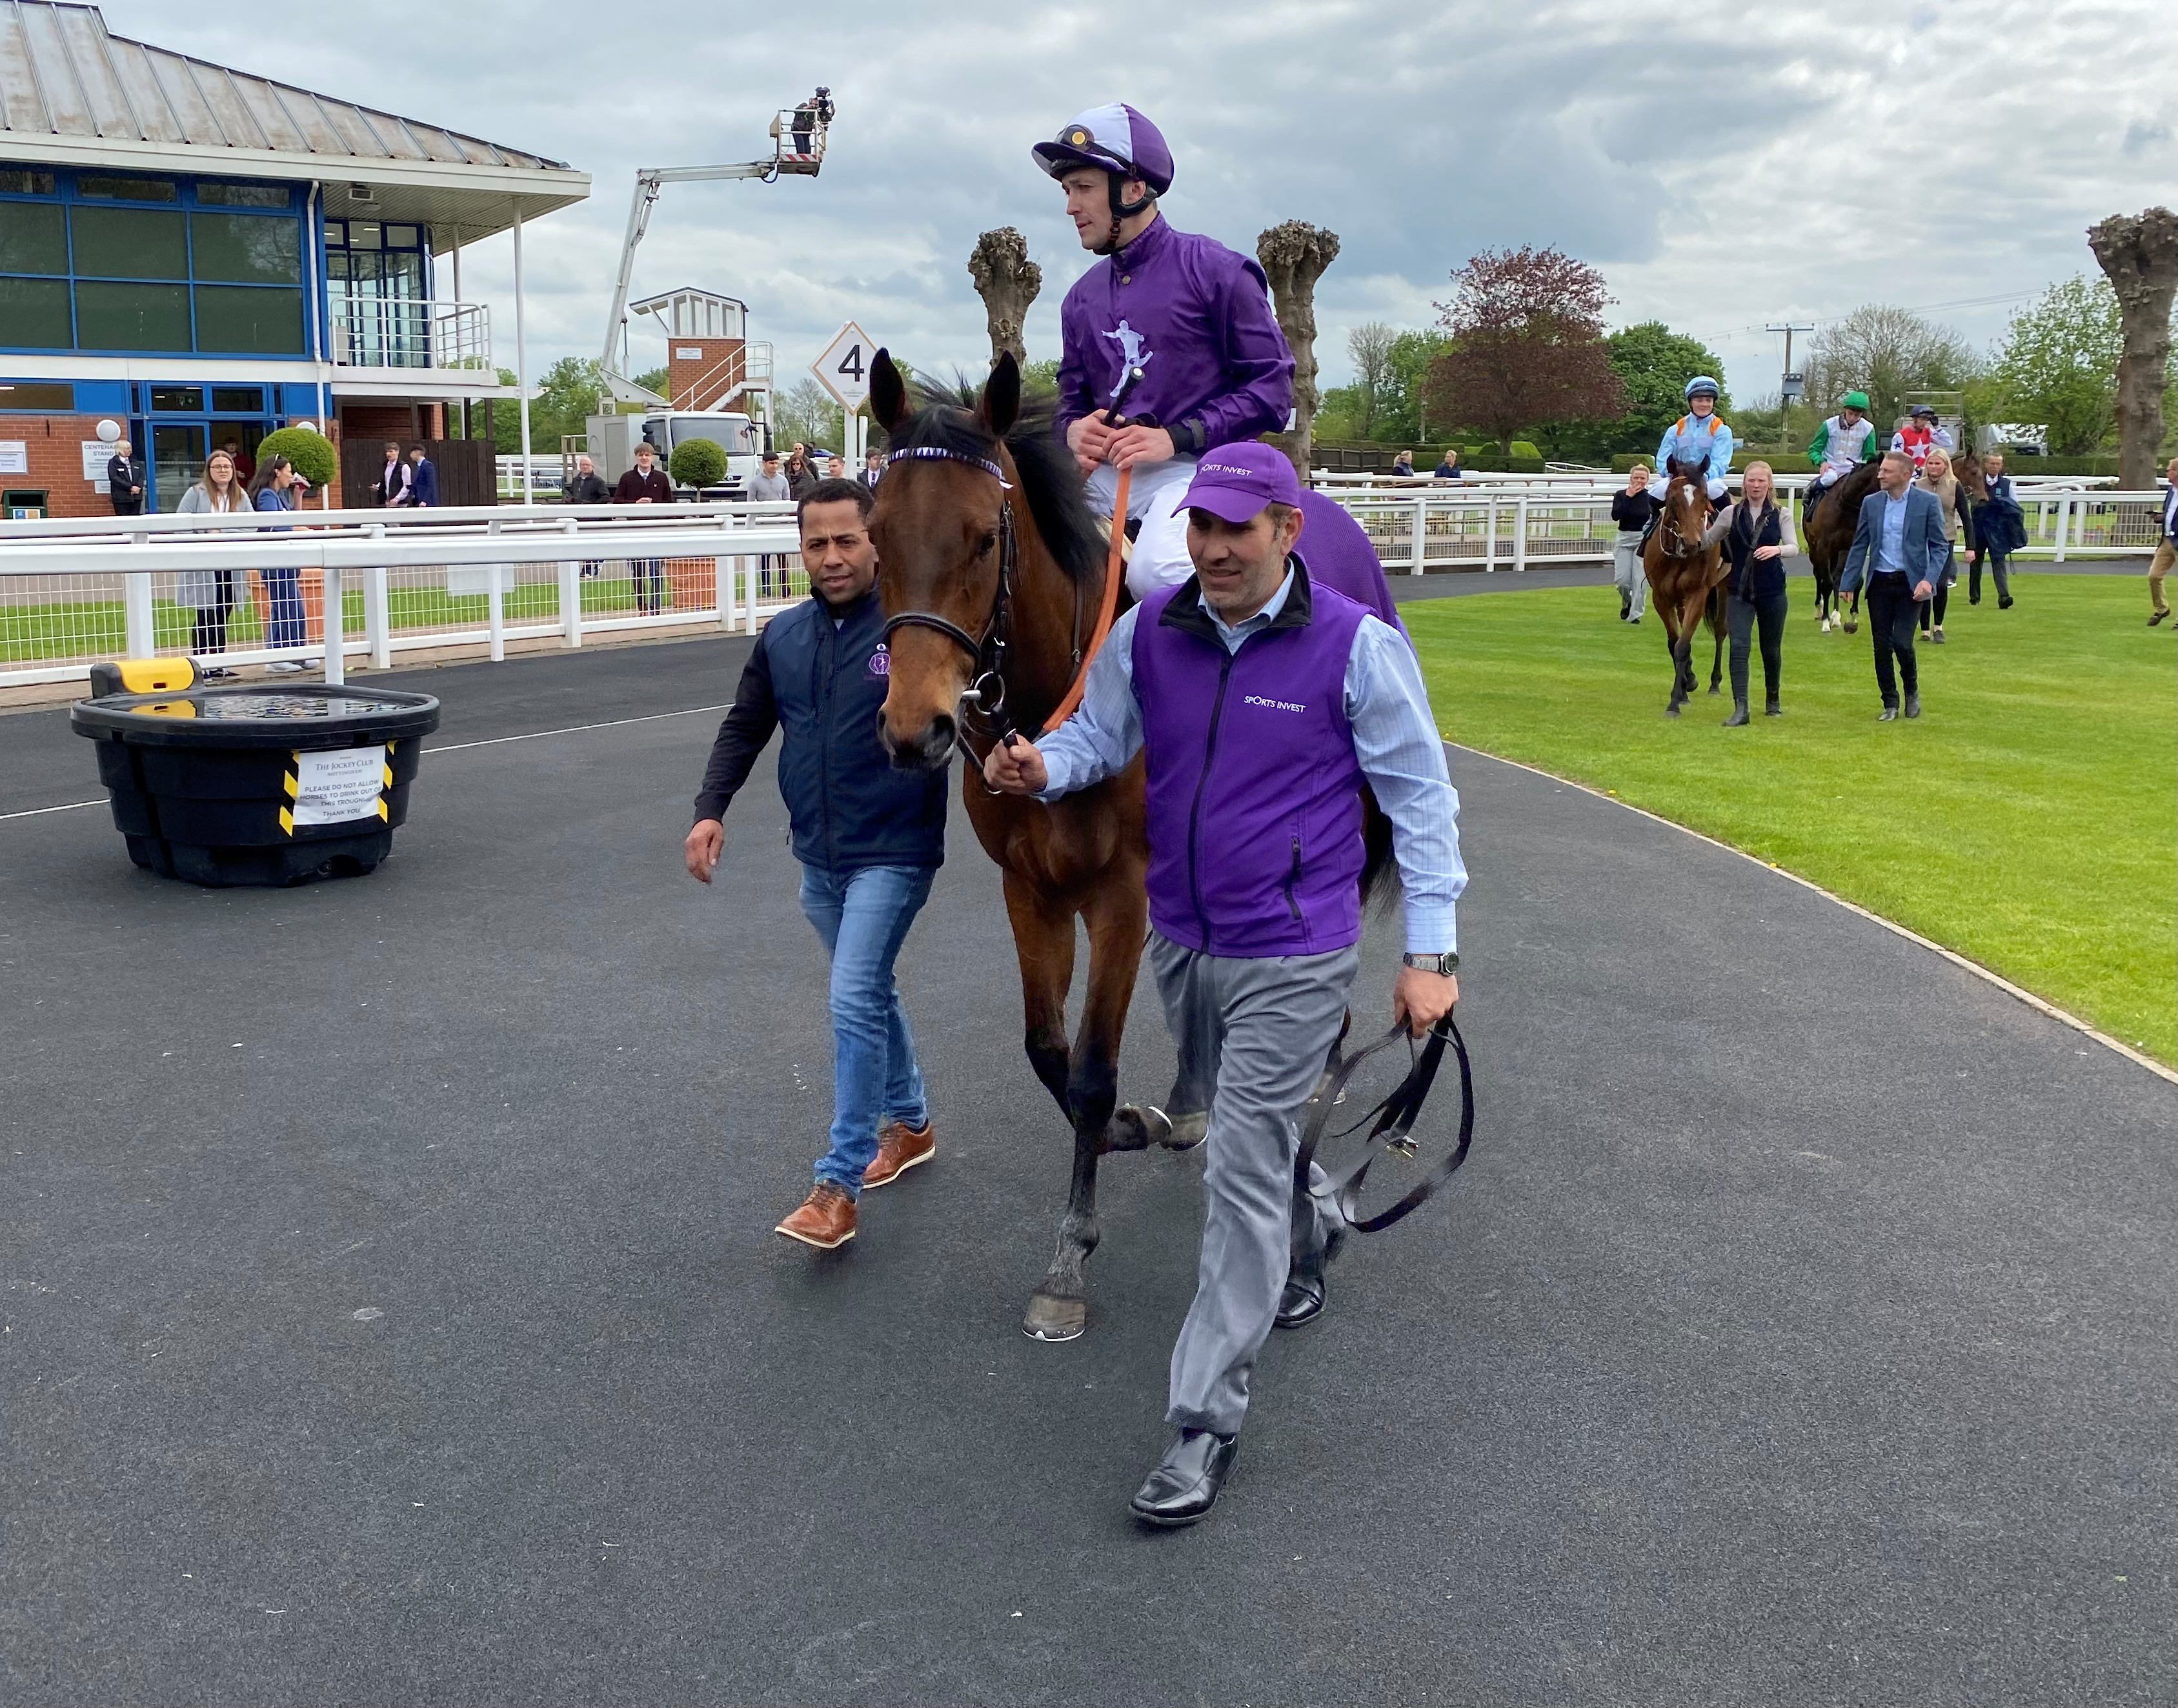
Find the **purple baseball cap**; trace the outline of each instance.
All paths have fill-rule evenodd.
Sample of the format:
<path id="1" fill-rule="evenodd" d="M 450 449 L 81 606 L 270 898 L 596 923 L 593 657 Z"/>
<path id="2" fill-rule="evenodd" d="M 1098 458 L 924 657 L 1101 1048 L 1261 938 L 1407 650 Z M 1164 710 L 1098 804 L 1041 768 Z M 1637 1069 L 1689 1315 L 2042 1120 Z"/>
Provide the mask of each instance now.
<path id="1" fill-rule="evenodd" d="M 1274 446 L 1253 441 L 1225 444 L 1203 454 L 1180 506 L 1184 508 L 1201 508 L 1234 525 L 1246 524 L 1273 501 L 1297 509 L 1302 502 L 1301 486 L 1287 457 Z"/>
<path id="2" fill-rule="evenodd" d="M 1139 111 L 1122 103 L 1113 103 L 1080 113 L 1064 128 L 1053 141 L 1035 145 L 1031 151 L 1039 166 L 1053 178 L 1081 166 L 1141 178 L 1155 196 L 1168 192 L 1174 178 L 1174 164 L 1168 146 L 1156 127 Z"/>

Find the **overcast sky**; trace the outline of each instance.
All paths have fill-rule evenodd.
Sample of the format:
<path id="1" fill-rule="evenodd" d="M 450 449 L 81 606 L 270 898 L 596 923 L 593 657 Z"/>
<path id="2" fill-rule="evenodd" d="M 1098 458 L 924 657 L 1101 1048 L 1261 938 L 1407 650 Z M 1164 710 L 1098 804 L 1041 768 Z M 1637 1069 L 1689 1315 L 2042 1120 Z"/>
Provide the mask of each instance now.
<path id="1" fill-rule="evenodd" d="M 827 83 L 840 110 L 819 179 L 668 187 L 637 266 L 638 294 L 693 283 L 747 300 L 754 337 L 775 342 L 781 375 L 802 370 L 848 316 L 926 370 L 982 364 L 988 344 L 964 261 L 979 230 L 1017 225 L 1047 276 L 1026 334 L 1032 358 L 1057 354 L 1057 303 L 1086 259 L 1026 149 L 1085 107 L 1125 99 L 1159 123 L 1179 162 L 1167 216 L 1250 253 L 1263 227 L 1296 216 L 1337 231 L 1343 251 L 1318 289 L 1319 355 L 1327 384 L 1346 377 L 1345 331 L 1363 320 L 1431 325 L 1450 269 L 1481 247 L 1552 244 L 1601 267 L 1613 292 L 1612 325 L 1657 317 L 1718 349 L 1741 396 L 1775 391 L 1780 350 L 1764 322 L 1835 317 L 1874 299 L 1927 310 L 1984 346 L 2016 305 L 2049 282 L 2093 267 L 2082 231 L 2103 215 L 2178 200 L 2178 21 L 2168 0 L 1773 5 L 1754 17 L 1617 3 L 1370 6 L 1325 0 L 1213 8 L 1139 0 L 943 7 L 852 1 L 763 8 L 490 1 L 347 8 L 300 29 L 255 10 L 105 0 L 110 30 L 563 160 L 592 174 L 593 198 L 526 233 L 529 368 L 598 352 L 635 168 L 754 158 L 772 111 Z M 492 303 L 501 363 L 513 364 L 510 244 L 504 237 L 464 253 L 464 294 Z M 635 339 L 636 370 L 663 361 L 663 339 Z"/>

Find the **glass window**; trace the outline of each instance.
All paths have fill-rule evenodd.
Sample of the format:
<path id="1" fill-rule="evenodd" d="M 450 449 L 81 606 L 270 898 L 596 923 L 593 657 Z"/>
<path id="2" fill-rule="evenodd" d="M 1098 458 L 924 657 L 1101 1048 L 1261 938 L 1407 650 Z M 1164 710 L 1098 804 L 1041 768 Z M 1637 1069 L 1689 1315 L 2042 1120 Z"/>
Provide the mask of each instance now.
<path id="1" fill-rule="evenodd" d="M 346 246 L 346 228 L 343 222 L 329 219 L 324 222 L 324 234 L 326 244 L 334 248 L 342 248 Z"/>
<path id="2" fill-rule="evenodd" d="M 277 184 L 229 183 L 201 181 L 197 184 L 197 200 L 200 205 L 288 211 L 292 206 L 292 193 L 287 186 Z"/>
<path id="3" fill-rule="evenodd" d="M 94 349 L 184 351 L 191 349 L 189 291 L 185 285 L 79 282 L 74 288 L 79 348 Z"/>
<path id="4" fill-rule="evenodd" d="M 194 275 L 198 279 L 265 283 L 300 284 L 300 227 L 294 221 L 243 215 L 200 212 L 190 216 L 190 239 Z"/>
<path id="5" fill-rule="evenodd" d="M 413 225 L 387 225 L 383 228 L 385 246 L 389 249 L 416 249 L 419 247 L 419 228 Z"/>
<path id="6" fill-rule="evenodd" d="M 178 200 L 178 188 L 172 181 L 145 178 L 79 173 L 75 180 L 78 196 L 89 199 L 115 200 L 172 203 Z"/>
<path id="7" fill-rule="evenodd" d="M 52 195 L 57 192 L 54 174 L 48 171 L 14 167 L 0 167 L 0 194 L 30 195 Z"/>
<path id="8" fill-rule="evenodd" d="M 74 385 L 67 383 L 17 382 L 0 382 L 0 410 L 57 410 L 72 413 L 76 402 Z"/>
<path id="9" fill-rule="evenodd" d="M 64 349 L 72 346 L 67 280 L 0 278 L 0 342 L 12 347 Z"/>
<path id="10" fill-rule="evenodd" d="M 205 390 L 198 386 L 153 386 L 150 394 L 150 407 L 154 412 L 200 413 L 205 411 Z"/>
<path id="11" fill-rule="evenodd" d="M 182 214 L 174 212 L 78 207 L 72 215 L 76 274 L 79 276 L 109 278 L 186 278 L 187 255 Z M 189 348 L 183 344 L 162 348 Z"/>
<path id="12" fill-rule="evenodd" d="M 254 386 L 214 387 L 211 391 L 211 410 L 218 413 L 262 413 L 265 407 L 262 387 Z"/>
<path id="13" fill-rule="evenodd" d="M 376 222 L 350 221 L 347 227 L 348 247 L 352 249 L 376 249 L 380 248 L 380 227 Z"/>
<path id="14" fill-rule="evenodd" d="M 223 286 L 200 286 L 195 293 L 198 349 L 206 351 L 261 353 L 300 353 L 304 348 L 302 295 L 299 292 Z"/>
<path id="15" fill-rule="evenodd" d="M 66 275 L 68 270 L 63 211 L 57 204 L 0 203 L 0 273 Z"/>

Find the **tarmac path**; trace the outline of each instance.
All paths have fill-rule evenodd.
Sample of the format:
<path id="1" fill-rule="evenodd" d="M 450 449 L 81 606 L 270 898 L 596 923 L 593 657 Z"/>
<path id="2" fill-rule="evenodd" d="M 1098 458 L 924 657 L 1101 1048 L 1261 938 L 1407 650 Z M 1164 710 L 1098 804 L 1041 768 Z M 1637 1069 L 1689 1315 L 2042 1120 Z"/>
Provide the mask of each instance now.
<path id="1" fill-rule="evenodd" d="M 716 714 L 659 716 L 728 700 L 747 642 L 710 641 L 415 673 L 447 706 L 391 859 L 373 877 L 282 891 L 204 891 L 135 872 L 102 807 L 0 819 L 0 965 L 8 1064 L 0 1193 L 0 1700 L 56 1702 L 2151 1703 L 2178 1690 L 2173 1613 L 2175 1092 L 2147 1071 L 1913 944 L 1754 863 L 1541 775 L 1455 750 L 1472 884 L 1461 933 L 1480 1118 L 1473 1160 L 1426 1210 L 1340 1261 L 1323 1323 L 1268 1349 L 1235 1477 L 1211 1521 L 1174 1535 L 1138 1533 L 1125 1501 L 1161 1447 L 1165 1358 L 1194 1279 L 1201 1161 L 1159 1152 L 1108 1158 L 1086 1338 L 1042 1346 L 1015 1326 L 1054 1235 L 1069 1159 L 1061 1122 L 1027 1071 L 998 880 L 964 823 L 901 968 L 941 1126 L 939 1159 L 867 1200 L 861 1239 L 822 1258 L 769 1233 L 804 1189 L 829 1108 L 824 966 L 802 917 L 768 767 L 736 806 L 717 884 L 691 884 L 677 851 Z M 5 720 L 0 815 L 95 795 L 89 750 L 47 713 Z M 1145 977 L 1128 1041 L 1122 1094 L 1162 1093 L 1171 1054 Z M 1376 927 L 1356 994 L 1358 1022 L 1381 1025 L 1395 944 Z"/>

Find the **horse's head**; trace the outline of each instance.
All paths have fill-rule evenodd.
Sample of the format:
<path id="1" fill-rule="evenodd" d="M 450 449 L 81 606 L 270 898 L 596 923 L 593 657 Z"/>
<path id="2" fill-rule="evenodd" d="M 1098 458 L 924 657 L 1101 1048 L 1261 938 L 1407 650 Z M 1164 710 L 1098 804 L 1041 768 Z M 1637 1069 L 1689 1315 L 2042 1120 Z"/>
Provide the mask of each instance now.
<path id="1" fill-rule="evenodd" d="M 919 412 L 911 408 L 904 380 L 883 349 L 871 365 L 873 417 L 887 430 L 895 456 L 878 486 L 869 528 L 879 557 L 881 603 L 889 620 L 888 691 L 879 714 L 880 736 L 895 767 L 933 770 L 948 764 L 958 737 L 959 708 L 979 673 L 992 665 L 989 646 L 1001 608 L 1002 538 L 1008 526 L 1007 501 L 1018 479 L 1004 438 L 1020 413 L 1019 369 L 1011 353 L 1002 355 L 971 409 L 931 402 Z"/>
<path id="2" fill-rule="evenodd" d="M 1662 511 L 1658 531 L 1669 556 L 1686 556 L 1699 548 L 1700 537 L 1709 518 L 1705 462 L 1699 458 L 1690 460 L 1674 458 L 1667 464 L 1667 485 L 1662 497 Z"/>

